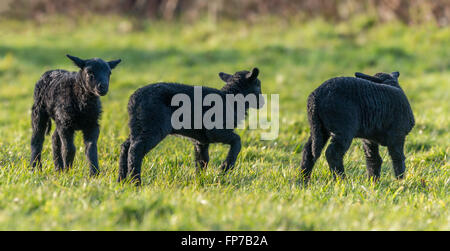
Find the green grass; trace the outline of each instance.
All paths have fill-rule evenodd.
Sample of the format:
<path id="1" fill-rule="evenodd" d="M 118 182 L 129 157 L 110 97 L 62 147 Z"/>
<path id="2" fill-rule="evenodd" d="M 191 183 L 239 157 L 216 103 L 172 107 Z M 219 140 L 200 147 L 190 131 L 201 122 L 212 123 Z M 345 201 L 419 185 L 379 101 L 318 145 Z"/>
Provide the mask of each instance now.
<path id="1" fill-rule="evenodd" d="M 425 25 L 409 27 L 396 23 L 376 25 L 368 18 L 360 18 L 335 26 L 317 19 L 304 24 L 294 22 L 289 24 L 271 18 L 253 25 L 229 22 L 214 24 L 204 21 L 191 24 L 148 22 L 136 24 L 121 18 L 108 17 L 104 19 L 91 18 L 83 22 L 73 22 L 56 18 L 42 24 L 4 20 L 0 22 L 0 229 L 31 230 L 267 230 L 450 230 L 449 154 L 450 102 L 450 29 Z M 257 130 L 239 130 L 243 145 L 235 170 L 224 177 L 217 168 L 226 155 L 227 147 L 215 144 L 210 150 L 211 160 L 208 170 L 200 175 L 196 174 L 193 159 L 193 148 L 189 141 L 176 137 L 167 138 L 147 155 L 143 164 L 143 184 L 141 188 L 116 183 L 120 145 L 128 134 L 126 107 L 129 95 L 137 88 L 155 81 L 174 81 L 220 88 L 222 84 L 217 75 L 221 71 L 231 73 L 255 66 L 260 67 L 263 92 L 280 94 L 280 135 L 275 141 L 261 141 Z M 301 151 L 309 133 L 305 107 L 308 94 L 326 79 L 337 76 L 352 76 L 355 71 L 371 73 L 401 71 L 400 82 L 410 100 L 416 119 L 416 125 L 406 142 L 407 170 L 406 180 L 398 181 L 393 177 L 390 159 L 385 148 L 380 152 L 384 160 L 381 179 L 376 185 L 367 180 L 361 141 L 355 139 L 345 158 L 347 180 L 334 181 L 323 156 L 316 164 L 310 186 L 305 189 L 296 182 L 301 158 Z M 73 169 L 66 173 L 55 173 L 52 162 L 50 137 L 46 138 L 43 154 L 43 170 L 32 174 L 27 165 L 30 152 L 30 112 L 34 84 L 45 70 L 60 68 L 76 70 L 66 57 L 66 53 L 86 58 L 96 56 L 108 59 L 122 58 L 123 62 L 113 72 L 109 94 L 102 99 L 104 109 L 99 142 L 99 160 L 102 170 L 100 177 L 90 179 L 80 133 L 76 136 L 77 153 Z"/>

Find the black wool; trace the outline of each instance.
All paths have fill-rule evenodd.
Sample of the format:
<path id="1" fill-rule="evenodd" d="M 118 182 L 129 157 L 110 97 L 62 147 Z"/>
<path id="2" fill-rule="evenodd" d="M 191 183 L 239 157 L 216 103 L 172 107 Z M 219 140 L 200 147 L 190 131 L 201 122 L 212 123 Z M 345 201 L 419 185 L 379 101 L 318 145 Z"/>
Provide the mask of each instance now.
<path id="1" fill-rule="evenodd" d="M 148 85 L 137 90 L 130 98 L 128 106 L 130 135 L 126 141 L 122 144 L 119 165 L 119 181 L 124 180 L 128 175 L 136 184 L 140 184 L 141 178 L 141 166 L 144 156 L 161 141 L 168 135 L 172 134 L 184 136 L 190 138 L 194 142 L 195 157 L 197 168 L 200 169 L 206 168 L 209 161 L 209 157 L 208 148 L 210 143 L 222 143 L 230 146 L 228 154 L 222 165 L 224 171 L 231 169 L 234 165 L 241 148 L 241 143 L 240 136 L 234 133 L 233 129 L 226 128 L 226 118 L 223 119 L 224 126 L 223 129 L 218 128 L 206 129 L 203 125 L 201 129 L 194 129 L 194 111 L 190 120 L 193 125 L 189 128 L 174 129 L 171 120 L 172 115 L 178 107 L 170 105 L 173 97 L 178 94 L 186 94 L 190 99 L 193 107 L 194 93 L 194 86 L 174 83 L 157 83 Z M 216 94 L 220 96 L 225 103 L 226 94 L 241 94 L 245 96 L 249 94 L 254 94 L 258 96 L 261 94 L 261 84 L 257 77 L 259 73 L 259 69 L 255 68 L 251 72 L 245 71 L 238 72 L 233 75 L 223 73 L 219 73 L 220 78 L 227 83 L 221 90 L 202 86 L 202 99 L 209 94 Z M 258 98 L 257 102 L 261 108 L 264 101 Z M 204 107 L 202 113 L 204 114 L 209 110 Z M 234 128 L 238 121 L 235 118 Z M 236 118 L 236 113 L 232 115 Z"/>
<path id="2" fill-rule="evenodd" d="M 379 152 L 379 145 L 386 146 L 392 159 L 396 178 L 403 178 L 405 170 L 405 158 L 403 150 L 406 136 L 414 126 L 414 116 L 407 98 L 398 82 L 399 72 L 388 73 L 378 73 L 374 76 L 367 75 L 362 73 L 355 73 L 356 78 L 352 77 L 340 77 L 327 80 L 309 95 L 307 105 L 308 119 L 311 131 L 310 136 L 304 148 L 301 167 L 303 176 L 307 181 L 310 177 L 314 165 L 327 141 L 331 137 L 330 143 L 326 151 L 326 158 L 330 168 L 334 175 L 344 176 L 343 158 L 351 143 L 353 138 L 361 138 L 363 143 L 369 177 L 379 179 L 382 161 Z"/>
<path id="3" fill-rule="evenodd" d="M 31 165 L 34 169 L 36 166 L 41 167 L 41 154 L 45 133 L 49 134 L 51 129 L 51 120 L 55 120 L 56 128 L 52 137 L 53 158 L 56 170 L 66 170 L 71 167 L 74 159 L 76 149 L 73 142 L 74 138 L 74 132 L 78 130 L 82 130 L 86 151 L 86 156 L 90 164 L 90 175 L 97 175 L 99 171 L 97 152 L 97 142 L 99 134 L 99 126 L 98 122 L 101 112 L 101 107 L 100 96 L 104 96 L 108 92 L 111 70 L 116 67 L 121 60 L 106 62 L 98 58 L 83 60 L 74 56 L 66 55 L 81 69 L 77 72 L 70 72 L 63 70 L 52 70 L 43 74 L 35 86 L 34 95 L 34 102 L 31 113 L 32 127 L 31 150 Z"/>

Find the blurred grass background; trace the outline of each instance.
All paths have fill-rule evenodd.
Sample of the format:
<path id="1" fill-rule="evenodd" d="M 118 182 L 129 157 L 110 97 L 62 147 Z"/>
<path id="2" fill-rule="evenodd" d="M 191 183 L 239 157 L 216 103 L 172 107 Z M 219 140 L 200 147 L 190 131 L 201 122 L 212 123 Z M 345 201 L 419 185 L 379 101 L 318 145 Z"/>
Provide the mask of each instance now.
<path id="1" fill-rule="evenodd" d="M 448 25 L 448 1 L 144 1 L 88 1 L 2 0 L 0 7 L 0 229 L 175 230 L 450 230 L 449 193 L 450 172 L 448 158 L 449 149 L 450 31 Z M 116 183 L 120 145 L 128 134 L 126 107 L 129 95 L 143 85 L 158 81 L 170 81 L 221 88 L 222 84 L 217 75 L 219 71 L 230 72 L 260 67 L 263 92 L 280 94 L 280 136 L 274 141 L 259 140 L 260 131 L 239 130 L 243 144 L 235 170 L 226 176 L 219 175 L 218 167 L 226 155 L 227 148 L 219 145 L 212 146 L 210 167 L 204 174 L 196 175 L 191 142 L 175 137 L 169 137 L 148 154 L 143 163 L 143 185 L 140 189 Z M 400 82 L 410 100 L 416 119 L 416 126 L 408 137 L 406 145 L 407 178 L 400 182 L 393 178 L 390 159 L 385 148 L 380 152 L 384 159 L 381 181 L 375 184 L 367 181 L 363 152 L 359 140 L 355 140 L 345 159 L 347 181 L 334 181 L 322 156 L 314 169 L 311 185 L 305 189 L 296 183 L 301 157 L 300 153 L 309 133 L 305 107 L 307 95 L 325 80 L 337 76 L 352 76 L 355 71 L 370 73 L 401 71 Z M 99 57 L 110 60 L 120 58 L 124 61 L 113 71 L 109 95 L 102 98 L 104 110 L 99 141 L 99 157 L 102 173 L 99 178 L 89 178 L 81 136 L 76 137 L 77 152 L 74 169 L 60 175 L 53 170 L 50 137 L 46 138 L 43 155 L 44 169 L 34 174 L 28 170 L 29 142 L 31 133 L 30 114 L 34 84 L 46 70 L 59 68 L 77 70 L 66 57 L 68 53 L 84 58 Z M 406 10 L 408 14 L 394 14 Z"/>
<path id="2" fill-rule="evenodd" d="M 24 18 L 38 20 L 44 20 L 50 15 L 58 14 L 73 17 L 89 14 L 116 14 L 139 19 L 145 18 L 160 19 L 168 21 L 175 20 L 195 21 L 206 15 L 213 21 L 226 19 L 255 21 L 268 15 L 287 20 L 293 18 L 304 20 L 320 17 L 330 21 L 344 21 L 361 14 L 374 16 L 380 21 L 398 20 L 407 24 L 414 24 L 432 21 L 441 26 L 447 26 L 450 21 L 450 4 L 448 0 L 361 0 L 281 0 L 186 0 L 99 0 L 95 1 L 85 0 L 65 0 L 61 1 L 45 0 L 3 0 L 0 4 L 0 12 L 10 17 L 17 18 Z"/>

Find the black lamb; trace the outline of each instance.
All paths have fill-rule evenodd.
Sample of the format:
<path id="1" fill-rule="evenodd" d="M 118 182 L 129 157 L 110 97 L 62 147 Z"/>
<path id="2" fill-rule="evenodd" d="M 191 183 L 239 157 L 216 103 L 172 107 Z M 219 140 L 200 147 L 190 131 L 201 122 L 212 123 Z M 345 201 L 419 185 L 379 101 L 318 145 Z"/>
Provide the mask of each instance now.
<path id="1" fill-rule="evenodd" d="M 406 136 L 414 126 L 415 122 L 412 110 L 405 94 L 398 82 L 399 72 L 392 72 L 391 74 L 383 73 L 378 73 L 372 76 L 361 73 L 355 73 L 356 78 L 352 77 L 338 77 L 326 81 L 309 95 L 307 103 L 308 118 L 310 126 L 310 136 L 303 150 L 301 169 L 304 181 L 308 181 L 314 165 L 327 141 L 331 137 L 330 143 L 325 154 L 330 169 L 335 177 L 338 175 L 345 178 L 343 162 L 343 158 L 351 143 L 353 138 L 362 138 L 369 178 L 376 180 L 380 177 L 382 159 L 379 154 L 379 145 L 386 146 L 393 162 L 395 176 L 400 179 L 404 177 L 405 167 L 404 145 Z"/>
<path id="2" fill-rule="evenodd" d="M 111 70 L 117 66 L 121 60 L 117 60 L 106 62 L 99 58 L 84 60 L 74 56 L 66 55 L 81 69 L 77 72 L 70 72 L 63 70 L 53 70 L 45 72 L 36 84 L 34 92 L 34 102 L 31 113 L 32 125 L 31 152 L 31 165 L 33 169 L 37 166 L 41 168 L 41 154 L 45 133 L 49 134 L 51 129 L 51 119 L 55 120 L 56 128 L 52 137 L 52 146 L 54 163 L 56 170 L 68 170 L 72 165 L 74 158 L 76 149 L 73 142 L 74 138 L 74 133 L 77 129 L 82 131 L 86 150 L 86 156 L 90 165 L 90 175 L 96 175 L 99 171 L 97 149 L 97 142 L 99 135 L 99 126 L 98 122 L 101 112 L 101 103 L 99 97 L 107 94 L 109 86 L 109 82 Z"/>
<path id="3" fill-rule="evenodd" d="M 123 181 L 128 175 L 137 186 L 141 181 L 141 164 L 145 155 L 169 134 L 181 135 L 190 138 L 194 144 L 196 165 L 199 170 L 206 168 L 209 161 L 208 146 L 212 143 L 222 143 L 230 146 L 226 160 L 221 164 L 222 171 L 227 171 L 234 167 L 235 162 L 241 148 L 240 136 L 233 131 L 239 121 L 235 120 L 231 130 L 229 127 L 206 129 L 203 125 L 201 129 L 187 128 L 175 129 L 170 121 L 174 112 L 178 107 L 171 105 L 171 101 L 176 94 L 186 94 L 192 101 L 194 97 L 194 86 L 174 83 L 154 83 L 141 88 L 131 95 L 128 106 L 130 134 L 121 147 L 118 182 Z M 227 94 L 241 94 L 245 96 L 252 94 L 257 95 L 256 108 L 262 107 L 264 100 L 260 98 L 261 90 L 261 83 L 258 78 L 259 70 L 255 67 L 252 72 L 244 71 L 237 72 L 233 75 L 223 73 L 219 73 L 220 78 L 227 84 L 220 90 L 202 86 L 202 99 L 209 94 L 217 94 L 225 102 Z M 196 119 L 193 111 L 190 121 L 194 124 Z M 203 115 L 209 110 L 203 106 Z M 246 101 L 245 112 L 249 108 Z M 223 118 L 224 125 L 228 122 Z M 236 113 L 231 115 L 236 119 Z"/>

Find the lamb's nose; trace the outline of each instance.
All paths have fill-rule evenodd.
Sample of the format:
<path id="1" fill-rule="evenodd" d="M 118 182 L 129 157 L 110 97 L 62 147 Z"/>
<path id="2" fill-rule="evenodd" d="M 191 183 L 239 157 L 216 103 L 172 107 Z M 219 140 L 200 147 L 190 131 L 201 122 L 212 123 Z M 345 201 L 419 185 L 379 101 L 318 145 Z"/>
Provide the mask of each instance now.
<path id="1" fill-rule="evenodd" d="M 106 94 L 108 91 L 108 87 L 100 86 L 97 88 L 98 93 L 102 96 Z"/>

